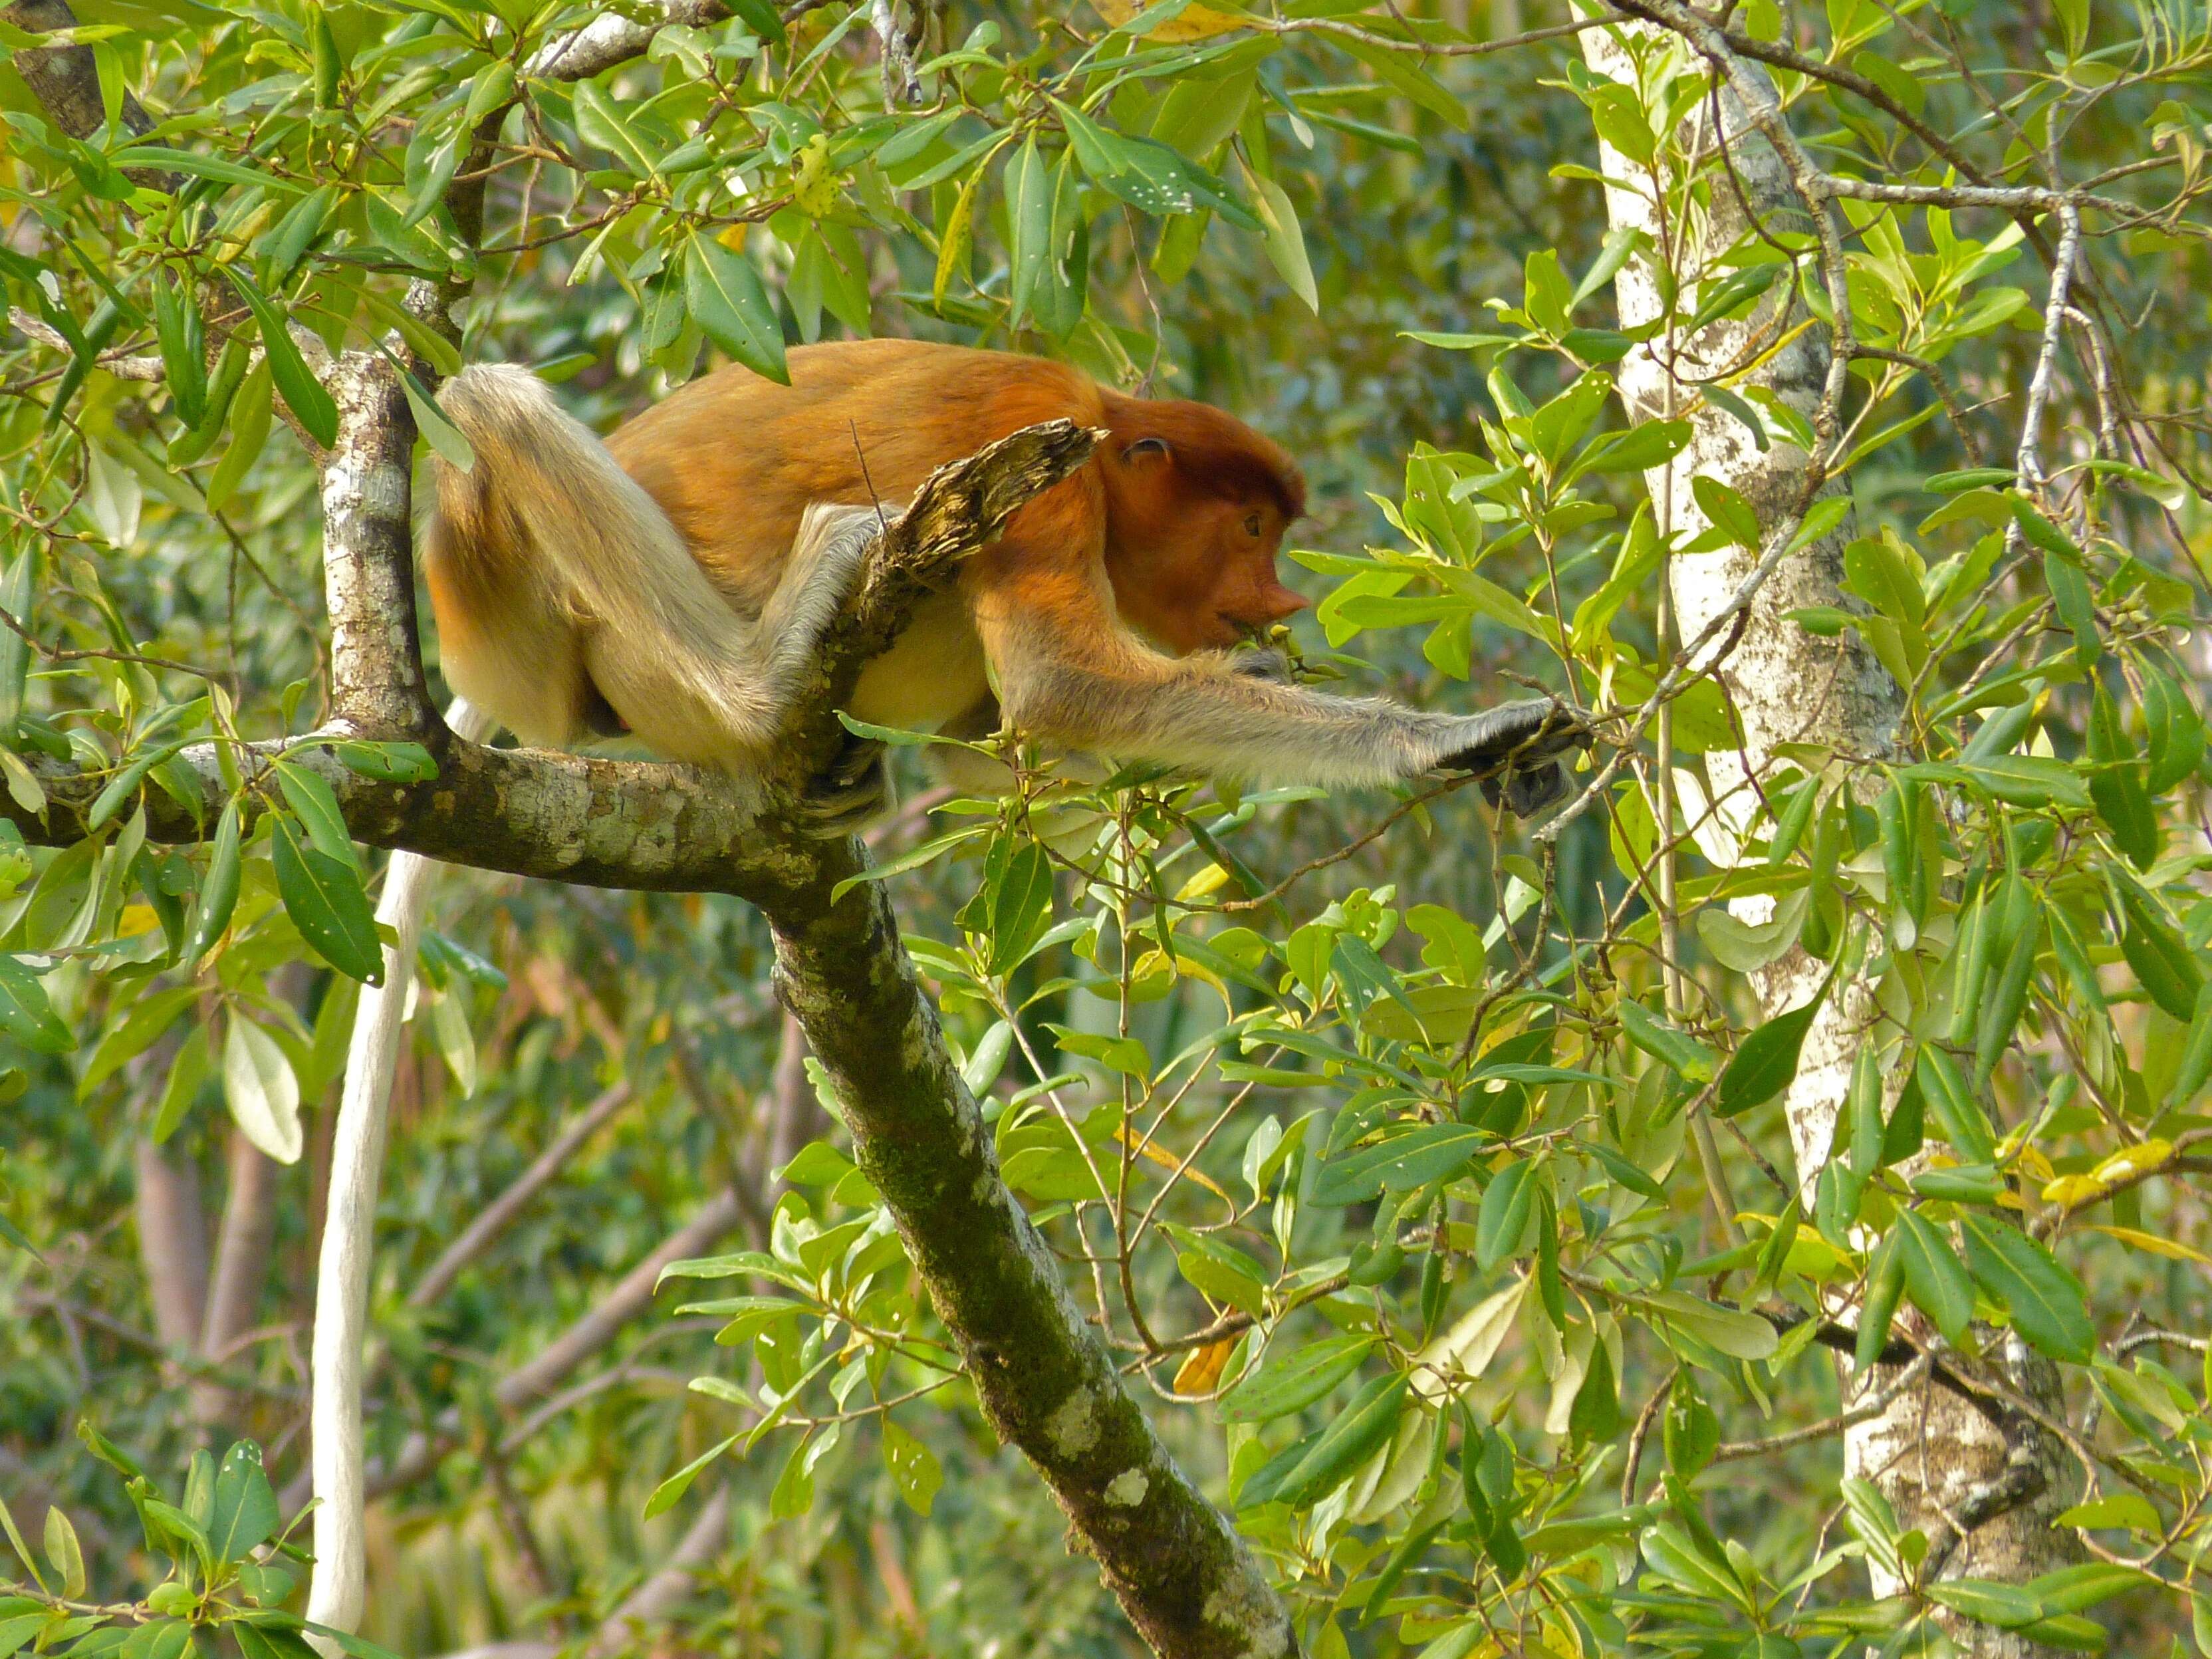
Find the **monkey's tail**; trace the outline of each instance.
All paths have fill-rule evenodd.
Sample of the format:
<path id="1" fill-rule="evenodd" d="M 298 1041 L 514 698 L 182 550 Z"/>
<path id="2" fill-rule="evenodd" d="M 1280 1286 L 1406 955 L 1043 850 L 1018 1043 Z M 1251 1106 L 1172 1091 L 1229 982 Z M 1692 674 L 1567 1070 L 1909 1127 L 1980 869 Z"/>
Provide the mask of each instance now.
<path id="1" fill-rule="evenodd" d="M 437 401 L 475 452 L 469 471 L 435 461 L 437 512 L 426 552 L 435 597 L 448 593 L 471 624 L 444 641 L 449 679 L 526 739 L 565 741 L 574 731 L 547 732 L 544 708 L 598 693 L 647 744 L 673 759 L 725 761 L 773 717 L 766 687 L 744 671 L 758 658 L 754 628 L 708 581 L 672 522 L 591 431 L 564 411 L 545 383 L 519 365 L 471 365 L 446 382 Z M 455 677 L 456 647 L 477 659 Z M 544 684 L 568 672 L 575 687 Z"/>

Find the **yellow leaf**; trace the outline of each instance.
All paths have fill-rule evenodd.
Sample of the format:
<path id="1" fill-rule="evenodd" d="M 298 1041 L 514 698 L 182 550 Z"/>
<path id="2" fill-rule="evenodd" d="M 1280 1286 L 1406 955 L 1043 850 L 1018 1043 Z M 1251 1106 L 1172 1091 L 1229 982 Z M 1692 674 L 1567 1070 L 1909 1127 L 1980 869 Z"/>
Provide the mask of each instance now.
<path id="1" fill-rule="evenodd" d="M 715 238 L 720 244 L 733 252 L 742 253 L 750 226 L 745 223 L 740 222 L 726 226 Z"/>
<path id="2" fill-rule="evenodd" d="M 2212 1267 L 2212 1256 L 2180 1243 L 2134 1229 L 2103 1224 L 2093 1224 L 2087 1230 L 2104 1234 L 2146 1252 L 2174 1260 L 2187 1261 Z"/>
<path id="3" fill-rule="evenodd" d="M 1206 1395 L 1214 1390 L 1237 1339 L 1231 1335 L 1190 1352 L 1178 1369 L 1172 1384 L 1174 1393 L 1187 1396 Z"/>
<path id="4" fill-rule="evenodd" d="M 1227 879 L 1228 872 L 1218 865 L 1209 862 L 1201 866 L 1182 884 L 1175 896 L 1175 902 L 1181 903 L 1201 897 L 1218 890 Z"/>
<path id="5" fill-rule="evenodd" d="M 2057 1173 L 2048 1158 L 2039 1149 L 2031 1146 L 2021 1148 L 2017 1155 L 2017 1162 L 2023 1173 L 2033 1179 L 2047 1182 L 2056 1178 Z"/>
<path id="6" fill-rule="evenodd" d="M 1121 1144 L 1129 1147 L 1139 1156 L 1171 1171 L 1176 1170 L 1182 1160 L 1148 1139 L 1139 1139 L 1124 1125 L 1116 1130 L 1116 1139 Z M 1184 1176 L 1233 1206 L 1234 1201 L 1225 1191 L 1201 1171 L 1194 1167 L 1182 1172 Z"/>
<path id="7" fill-rule="evenodd" d="M 1249 27 L 1243 19 L 1202 5 L 1192 4 L 1174 19 L 1151 30 L 1146 39 L 1166 45 L 1204 39 Z M 1133 0 L 1092 0 L 1096 9 L 1111 24 L 1118 27 L 1137 17 L 1145 7 Z"/>
<path id="8" fill-rule="evenodd" d="M 2092 1173 L 2101 1183 L 2114 1184 L 2156 1170 L 2170 1159 L 2173 1150 L 2168 1140 L 2152 1139 L 2110 1156 L 2096 1166 Z"/>
<path id="9" fill-rule="evenodd" d="M 2077 1174 L 2055 1177 L 2042 1188 L 2040 1196 L 2045 1202 L 2056 1204 L 2069 1209 L 2080 1207 L 2104 1195 L 2106 1189 L 2103 1183 L 2092 1176 Z"/>

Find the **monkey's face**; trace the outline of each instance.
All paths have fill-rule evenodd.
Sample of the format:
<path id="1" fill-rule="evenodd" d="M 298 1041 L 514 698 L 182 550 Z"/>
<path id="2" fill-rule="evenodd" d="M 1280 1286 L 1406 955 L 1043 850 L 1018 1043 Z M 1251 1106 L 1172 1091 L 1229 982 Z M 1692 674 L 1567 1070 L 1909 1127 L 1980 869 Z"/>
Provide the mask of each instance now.
<path id="1" fill-rule="evenodd" d="M 1287 524 L 1279 507 L 1269 501 L 1186 499 L 1173 527 L 1147 546 L 1117 549 L 1108 562 L 1118 607 L 1131 623 L 1176 654 L 1231 647 L 1275 625 L 1310 603 L 1279 581 L 1276 557 Z"/>

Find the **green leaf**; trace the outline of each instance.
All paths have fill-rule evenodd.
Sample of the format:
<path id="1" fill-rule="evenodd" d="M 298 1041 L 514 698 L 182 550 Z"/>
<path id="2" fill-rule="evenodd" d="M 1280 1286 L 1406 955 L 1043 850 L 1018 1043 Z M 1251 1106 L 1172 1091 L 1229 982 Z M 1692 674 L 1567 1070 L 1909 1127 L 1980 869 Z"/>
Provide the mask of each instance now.
<path id="1" fill-rule="evenodd" d="M 327 450 L 336 445 L 338 429 L 337 410 L 331 394 L 311 373 L 291 337 L 283 314 L 234 265 L 224 265 L 222 270 L 251 308 L 258 325 L 264 357 L 276 389 L 310 436 Z"/>
<path id="2" fill-rule="evenodd" d="M 320 775 L 289 759 L 277 759 L 270 768 L 286 802 L 305 831 L 310 844 L 330 857 L 346 862 L 358 871 L 358 859 L 349 830 L 334 791 Z"/>
<path id="3" fill-rule="evenodd" d="M 2087 1297 L 2081 1283 L 2040 1244 L 2005 1223 L 1968 1212 L 1960 1217 L 1966 1248 L 1966 1265 L 1975 1282 L 2010 1313 L 2014 1327 L 2030 1345 L 2053 1357 L 2087 1364 L 2095 1350 L 2095 1334 L 2087 1313 Z"/>
<path id="4" fill-rule="evenodd" d="M 399 383 L 418 430 L 431 449 L 455 470 L 465 473 L 472 471 L 475 459 L 474 452 L 465 435 L 454 425 L 416 381 L 412 373 L 401 367 L 395 367 Z"/>
<path id="5" fill-rule="evenodd" d="M 1740 494 L 1717 479 L 1700 474 L 1691 481 L 1694 497 L 1712 524 L 1738 546 L 1755 550 L 1760 544 L 1762 532 L 1755 510 Z"/>
<path id="6" fill-rule="evenodd" d="M 46 1516 L 43 1541 L 47 1558 L 60 1576 L 64 1595 L 74 1600 L 82 1598 L 88 1585 L 82 1547 L 72 1522 L 58 1507 L 50 1507 Z"/>
<path id="7" fill-rule="evenodd" d="M 2195 957 L 2145 892 L 2116 867 L 2110 876 L 2118 890 L 2125 926 L 2121 939 L 2122 952 L 2147 994 L 2172 1018 L 2185 1023 L 2192 1019 L 2197 990 L 2205 979 Z"/>
<path id="8" fill-rule="evenodd" d="M 2069 764 L 2051 757 L 2001 754 L 1974 761 L 1960 760 L 1954 763 L 1958 772 L 1998 799 L 2011 805 L 2036 808 L 2058 807 L 2089 811 L 2093 804 L 2084 781 Z"/>
<path id="9" fill-rule="evenodd" d="M 625 171 L 640 179 L 656 179 L 659 175 L 658 160 L 617 102 L 607 96 L 594 82 L 586 81 L 575 84 L 573 105 L 579 134 L 588 143 L 614 156 Z"/>
<path id="10" fill-rule="evenodd" d="M 692 317 L 714 343 L 735 360 L 768 379 L 785 386 L 790 383 L 782 330 L 765 287 L 750 262 L 711 238 L 694 234 L 687 246 L 685 258 L 687 305 Z"/>
<path id="11" fill-rule="evenodd" d="M 1107 190 L 1148 213 L 1162 216 L 1212 210 L 1243 229 L 1258 231 L 1262 222 L 1220 179 L 1164 144 L 1152 139 L 1115 132 L 1097 123 L 1068 103 L 1056 98 L 1050 100 L 1069 137 L 1072 154 L 1087 175 Z"/>
<path id="12" fill-rule="evenodd" d="M 1796 1077 L 1803 1041 L 1825 994 L 1826 985 L 1808 1002 L 1766 1021 L 1746 1037 L 1729 1060 L 1717 1089 L 1712 1110 L 1721 1117 L 1732 1117 L 1756 1108 L 1780 1094 Z"/>
<path id="13" fill-rule="evenodd" d="M 1272 1352 L 1260 1370 L 1248 1372 L 1218 1401 L 1218 1414 L 1224 1421 L 1261 1424 L 1295 1413 L 1316 1402 L 1356 1370 L 1376 1344 L 1373 1336 L 1355 1334 L 1294 1346 L 1286 1342 Z"/>
<path id="14" fill-rule="evenodd" d="M 234 1015 L 228 1023 L 224 1048 L 223 1074 L 226 1099 L 234 1119 L 248 1140 L 276 1162 L 286 1164 L 296 1162 L 302 1150 L 298 1084 L 289 1063 L 271 1036 L 250 1020 Z"/>
<path id="15" fill-rule="evenodd" d="M 1487 1132 L 1472 1126 L 1455 1123 L 1422 1126 L 1324 1162 L 1316 1173 L 1310 1202 L 1322 1207 L 1335 1207 L 1373 1199 L 1383 1191 L 1407 1191 L 1454 1176 L 1467 1170 L 1484 1146 L 1493 1142 Z"/>
<path id="16" fill-rule="evenodd" d="M 1698 1084 L 1712 1080 L 1717 1068 L 1717 1057 L 1706 1046 L 1640 1004 L 1625 999 L 1617 1006 L 1623 1029 L 1632 1044 L 1668 1066 L 1687 1081 Z"/>
<path id="17" fill-rule="evenodd" d="M 1935 1582 L 1925 1587 L 1924 1594 L 1940 1604 L 1979 1621 L 2002 1628 L 2018 1628 L 2044 1617 L 2045 1610 L 2039 1601 L 2023 1587 L 1994 1581 L 1963 1578 Z"/>
<path id="18" fill-rule="evenodd" d="M 272 823 L 271 854 L 278 889 L 289 915 L 308 945 L 333 967 L 365 984 L 381 984 L 384 978 L 383 953 L 374 916 L 356 866 L 313 847 L 304 847 L 290 819 L 276 816 Z"/>
<path id="19" fill-rule="evenodd" d="M 134 144 L 112 153 L 106 159 L 117 168 L 175 173 L 241 186 L 305 194 L 311 186 L 301 181 L 283 178 L 214 155 L 156 144 Z"/>
<path id="20" fill-rule="evenodd" d="M 2154 1537 L 2162 1535 L 2165 1524 L 2156 1507 L 2136 1492 L 2122 1490 L 2071 1507 L 2053 1518 L 2053 1525 L 2094 1528 L 2125 1528 Z"/>
<path id="21" fill-rule="evenodd" d="M 250 1441 L 240 1441 L 228 1449 L 217 1469 L 208 1533 L 214 1559 L 225 1563 L 240 1561 L 275 1534 L 281 1520 L 277 1502 L 264 1471 L 260 1447 Z"/>
<path id="22" fill-rule="evenodd" d="M 929 1516 L 943 1480 L 942 1468 L 934 1452 L 922 1441 L 887 1416 L 882 1422 L 881 1435 L 885 1464 L 903 1501 L 920 1516 Z"/>
<path id="23" fill-rule="evenodd" d="M 1660 1291 L 1632 1298 L 1637 1310 L 1664 1335 L 1670 1326 L 1733 1358 L 1754 1361 L 1771 1358 L 1779 1345 L 1774 1328 L 1765 1318 L 1726 1309 L 1684 1292 Z"/>
<path id="24" fill-rule="evenodd" d="M 1006 167 L 1005 176 L 1007 219 L 1011 235 L 1009 283 L 1009 327 L 1018 327 L 1028 314 L 1040 280 L 1045 276 L 1049 262 L 1053 189 L 1049 169 L 1033 133 Z"/>
<path id="25" fill-rule="evenodd" d="M 1917 1074 L 1925 1102 L 1933 1108 L 1945 1137 L 1966 1164 L 1980 1166 L 1994 1164 L 1997 1153 L 1995 1131 L 1950 1054 L 1931 1045 L 1922 1049 Z"/>
<path id="26" fill-rule="evenodd" d="M 1521 1158 L 1495 1174 L 1484 1192 L 1478 1215 L 1476 1251 L 1478 1266 L 1486 1273 L 1514 1254 L 1526 1229 L 1541 1182 L 1536 1179 L 1536 1160 Z"/>
<path id="27" fill-rule="evenodd" d="M 695 1481 L 698 1474 L 736 1444 L 739 1436 L 732 1435 L 720 1442 L 663 1480 L 650 1496 L 643 1510 L 643 1519 L 651 1520 L 672 1509 Z"/>
<path id="28" fill-rule="evenodd" d="M 1320 312 L 1317 290 L 1301 227 L 1293 204 L 1278 182 L 1247 167 L 1243 175 L 1254 196 L 1257 212 L 1264 228 L 1264 241 L 1270 260 L 1285 283 L 1317 316 Z"/>
<path id="29" fill-rule="evenodd" d="M 438 776 L 435 761 L 422 744 L 408 741 L 368 741 L 345 738 L 328 744 L 334 757 L 356 774 L 384 781 L 411 782 L 428 781 Z"/>
<path id="30" fill-rule="evenodd" d="M 1394 1436 L 1403 1409 L 1408 1382 L 1401 1373 L 1376 1377 L 1362 1389 L 1343 1413 L 1309 1441 L 1302 1441 L 1255 1473 L 1237 1496 L 1240 1510 L 1274 1500 L 1297 1507 L 1307 1506 L 1331 1492 Z"/>
<path id="31" fill-rule="evenodd" d="M 1969 1275 L 1940 1229 L 1913 1209 L 1902 1208 L 1897 1213 L 1896 1233 L 1907 1291 L 1914 1304 L 1929 1315 L 1943 1335 L 1955 1346 L 1964 1340 L 1973 1310 L 1973 1289 Z"/>
<path id="32" fill-rule="evenodd" d="M 1586 473 L 1608 474 L 1646 471 L 1666 464 L 1688 445 L 1693 430 L 1686 420 L 1647 422 L 1630 428 L 1601 434 L 1584 447 L 1567 472 L 1568 480 Z"/>
<path id="33" fill-rule="evenodd" d="M 58 1018 L 38 977 L 15 956 L 0 953 L 0 1030 L 35 1052 L 55 1055 L 76 1049 L 78 1041 L 74 1032 Z"/>

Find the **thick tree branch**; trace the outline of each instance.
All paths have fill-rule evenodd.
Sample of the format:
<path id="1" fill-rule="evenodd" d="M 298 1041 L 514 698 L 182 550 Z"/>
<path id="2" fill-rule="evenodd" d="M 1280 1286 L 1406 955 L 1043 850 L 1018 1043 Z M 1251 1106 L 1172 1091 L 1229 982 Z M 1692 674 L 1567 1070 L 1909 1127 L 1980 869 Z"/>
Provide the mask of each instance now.
<path id="1" fill-rule="evenodd" d="M 947 1050 L 879 884 L 865 884 L 833 905 L 831 889 L 861 866 L 845 848 L 828 849 L 813 879 L 764 904 L 776 938 L 778 987 L 840 1092 L 860 1163 L 890 1207 L 933 1304 L 955 1336 L 985 1415 L 1039 1470 L 1133 1622 L 1159 1654 L 1189 1659 L 1286 1654 L 1296 1647 L 1285 1608 L 1238 1536 L 1165 1449 L 1121 1381 L 1108 1346 L 1069 1299 L 1059 1265 L 1000 1178 L 992 1136 Z"/>

